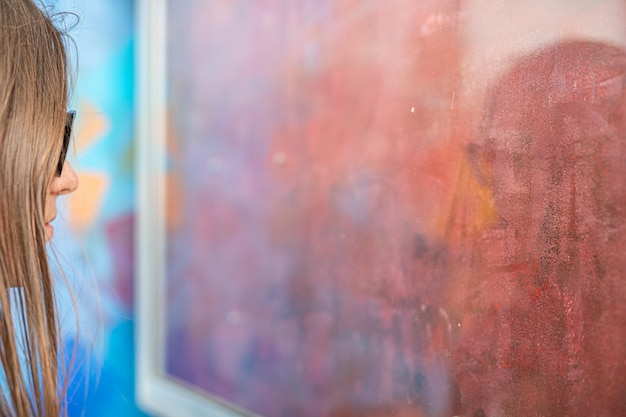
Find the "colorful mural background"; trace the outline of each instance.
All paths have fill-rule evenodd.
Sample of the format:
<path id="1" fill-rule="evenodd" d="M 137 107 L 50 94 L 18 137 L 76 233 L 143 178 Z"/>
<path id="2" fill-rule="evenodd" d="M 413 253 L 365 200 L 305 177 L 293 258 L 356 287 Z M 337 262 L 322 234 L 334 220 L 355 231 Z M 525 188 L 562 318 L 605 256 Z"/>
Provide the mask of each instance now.
<path id="1" fill-rule="evenodd" d="M 134 163 L 134 2 L 130 0 L 59 0 L 54 3 L 54 11 L 75 13 L 78 19 L 70 15 L 61 16 L 75 44 L 79 64 L 72 104 L 78 113 L 75 131 L 75 148 L 70 158 L 80 178 L 80 189 L 62 203 L 64 216 L 56 220 L 53 246 L 71 286 L 79 316 L 77 329 L 71 299 L 65 290 L 61 291 L 66 357 L 75 349 L 78 363 L 70 390 L 70 416 L 143 416 L 134 403 L 134 363 L 132 281 L 133 275 Z"/>
<path id="2" fill-rule="evenodd" d="M 622 188 L 624 125 L 624 52 L 610 45 L 625 45 L 624 5 L 617 1 L 591 3 L 499 1 L 497 6 L 478 1 L 332 0 L 196 2 L 168 2 L 168 77 L 170 115 L 168 176 L 167 373 L 267 417 L 431 416 L 614 415 L 624 414 L 624 331 L 626 287 L 620 282 L 620 255 L 610 256 L 607 242 L 623 247 L 614 231 L 622 227 Z"/>

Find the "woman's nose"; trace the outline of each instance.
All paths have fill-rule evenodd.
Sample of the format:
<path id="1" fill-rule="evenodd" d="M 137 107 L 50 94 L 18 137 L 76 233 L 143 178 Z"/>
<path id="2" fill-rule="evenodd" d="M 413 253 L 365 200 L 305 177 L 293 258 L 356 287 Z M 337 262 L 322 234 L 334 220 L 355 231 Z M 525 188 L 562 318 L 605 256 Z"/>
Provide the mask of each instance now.
<path id="1" fill-rule="evenodd" d="M 51 194 L 59 195 L 68 194 L 74 192 L 78 188 L 79 182 L 78 177 L 76 173 L 69 162 L 65 161 L 61 175 L 61 176 L 53 178 L 50 190 Z"/>

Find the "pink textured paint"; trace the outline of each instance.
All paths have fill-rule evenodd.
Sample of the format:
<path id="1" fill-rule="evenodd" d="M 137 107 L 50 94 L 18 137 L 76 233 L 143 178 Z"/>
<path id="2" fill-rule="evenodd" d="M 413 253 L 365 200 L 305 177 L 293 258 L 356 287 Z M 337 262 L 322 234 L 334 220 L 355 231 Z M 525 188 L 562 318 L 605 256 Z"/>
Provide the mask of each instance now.
<path id="1" fill-rule="evenodd" d="M 518 57 L 475 105 L 464 83 L 462 21 L 457 2 L 341 1 L 295 1 L 199 3 L 195 14 L 181 6 L 172 37 L 170 76 L 173 141 L 172 169 L 179 180 L 180 222 L 168 235 L 168 373 L 267 417 L 362 416 L 555 416 L 620 415 L 624 413 L 626 324 L 622 231 L 626 198 L 624 150 L 623 50 L 597 43 L 567 42 Z"/>

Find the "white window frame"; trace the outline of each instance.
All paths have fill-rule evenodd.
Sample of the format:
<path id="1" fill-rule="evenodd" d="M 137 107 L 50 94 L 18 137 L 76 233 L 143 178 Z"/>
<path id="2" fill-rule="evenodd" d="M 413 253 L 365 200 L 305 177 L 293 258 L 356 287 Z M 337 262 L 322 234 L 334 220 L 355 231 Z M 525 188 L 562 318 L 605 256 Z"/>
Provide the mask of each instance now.
<path id="1" fill-rule="evenodd" d="M 199 389 L 167 375 L 164 369 L 164 352 L 165 342 L 164 327 L 166 306 L 164 302 L 166 261 L 165 242 L 165 197 L 164 174 L 165 162 L 167 86 L 166 36 L 167 22 L 167 0 L 137 0 L 136 5 L 136 35 L 137 39 L 136 60 L 136 113 L 138 117 L 136 136 L 137 219 L 135 229 L 136 236 L 135 305 L 136 325 L 135 329 L 136 379 L 136 395 L 138 405 L 150 413 L 164 417 L 253 417 L 257 415 L 229 404 L 225 400 L 211 396 Z"/>

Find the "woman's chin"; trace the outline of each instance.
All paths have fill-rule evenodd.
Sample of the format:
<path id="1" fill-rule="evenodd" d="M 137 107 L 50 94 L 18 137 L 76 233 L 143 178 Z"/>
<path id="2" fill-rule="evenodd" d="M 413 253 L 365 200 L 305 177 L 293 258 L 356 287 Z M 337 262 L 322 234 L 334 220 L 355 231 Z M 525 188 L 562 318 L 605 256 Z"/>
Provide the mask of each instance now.
<path id="1" fill-rule="evenodd" d="M 51 239 L 54 233 L 54 229 L 53 226 L 48 223 L 46 223 L 45 226 L 45 240 L 48 241 Z"/>

